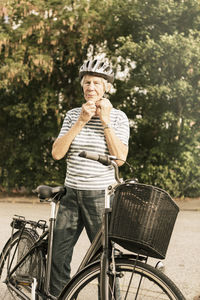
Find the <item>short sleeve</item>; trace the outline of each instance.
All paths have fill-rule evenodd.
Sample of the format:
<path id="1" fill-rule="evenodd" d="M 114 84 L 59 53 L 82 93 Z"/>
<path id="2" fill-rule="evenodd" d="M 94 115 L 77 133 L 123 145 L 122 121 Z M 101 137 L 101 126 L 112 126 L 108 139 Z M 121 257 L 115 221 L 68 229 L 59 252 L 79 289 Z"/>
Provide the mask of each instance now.
<path id="1" fill-rule="evenodd" d="M 65 117 L 63 122 L 62 127 L 58 136 L 58 138 L 59 138 L 65 134 L 67 132 L 68 132 L 72 125 L 72 121 L 70 116 L 68 112 Z"/>
<path id="2" fill-rule="evenodd" d="M 129 139 L 130 135 L 130 132 L 129 121 L 125 113 L 121 111 L 118 111 L 119 113 L 114 125 L 114 127 L 115 133 L 120 140 L 126 145 L 128 146 Z"/>

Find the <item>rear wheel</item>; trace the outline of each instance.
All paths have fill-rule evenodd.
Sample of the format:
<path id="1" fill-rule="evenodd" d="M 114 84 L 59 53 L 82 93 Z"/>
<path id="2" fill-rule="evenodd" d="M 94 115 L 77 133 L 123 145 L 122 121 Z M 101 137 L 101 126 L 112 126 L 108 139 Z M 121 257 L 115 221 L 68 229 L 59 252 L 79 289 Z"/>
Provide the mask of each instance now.
<path id="1" fill-rule="evenodd" d="M 116 275 L 109 275 L 111 283 L 109 287 L 110 295 L 110 299 L 115 299 L 120 300 L 124 299 L 131 300 L 135 299 L 140 300 L 153 300 L 157 299 L 168 300 L 185 300 L 185 299 L 181 292 L 167 276 L 158 270 L 147 264 L 137 261 L 136 266 L 134 260 L 120 259 L 116 259 Z M 58 300 L 68 300 L 72 299 L 85 300 L 95 300 L 99 299 L 99 288 L 100 268 L 100 264 L 99 262 L 89 266 L 76 276 L 61 294 Z M 112 263 L 111 268 L 112 270 Z"/>
<path id="2" fill-rule="evenodd" d="M 17 231 L 9 241 L 6 244 L 0 256 L 0 299 L 6 300 L 21 299 L 25 299 L 21 296 L 27 296 L 27 299 L 31 299 L 31 286 L 34 278 L 36 278 L 38 286 L 40 286 L 42 277 L 43 265 L 42 252 L 37 250 L 30 256 L 29 255 L 26 259 L 17 269 L 12 275 L 8 275 L 12 269 L 20 259 L 20 258 L 24 256 L 34 243 L 38 237 L 37 233 L 30 229 L 25 229 L 20 238 L 20 231 Z M 40 300 L 39 299 L 36 295 L 36 300 Z"/>

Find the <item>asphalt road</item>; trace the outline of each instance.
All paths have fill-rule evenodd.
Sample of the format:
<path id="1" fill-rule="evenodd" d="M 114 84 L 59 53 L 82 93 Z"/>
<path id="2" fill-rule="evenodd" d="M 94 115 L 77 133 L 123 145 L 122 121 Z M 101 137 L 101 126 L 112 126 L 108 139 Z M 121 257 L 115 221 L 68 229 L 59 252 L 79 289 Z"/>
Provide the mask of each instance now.
<path id="1" fill-rule="evenodd" d="M 165 273 L 174 281 L 184 294 L 187 300 L 192 300 L 196 295 L 200 294 L 200 215 L 200 209 L 194 210 L 182 210 L 179 214 L 169 246 L 166 258 L 163 262 L 165 266 Z M 28 219 L 34 219 L 32 220 L 42 219 L 49 220 L 50 206 L 46 204 L 9 203 L 1 202 L 0 205 L 0 218 L 1 222 L 0 231 L 0 252 L 11 231 L 10 222 L 14 214 L 24 215 Z M 89 244 L 85 231 L 83 232 L 76 246 L 74 253 L 72 264 L 72 273 L 74 273 L 78 266 Z M 158 260 L 150 259 L 149 263 L 155 265 Z"/>

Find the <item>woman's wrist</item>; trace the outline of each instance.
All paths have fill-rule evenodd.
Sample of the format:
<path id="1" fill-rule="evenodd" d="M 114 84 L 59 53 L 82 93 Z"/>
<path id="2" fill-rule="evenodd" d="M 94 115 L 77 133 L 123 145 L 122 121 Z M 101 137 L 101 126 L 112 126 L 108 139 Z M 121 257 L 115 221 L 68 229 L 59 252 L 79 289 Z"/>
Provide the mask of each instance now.
<path id="1" fill-rule="evenodd" d="M 79 118 L 75 124 L 79 127 L 83 128 L 87 122 L 83 121 L 85 120 L 80 119 Z"/>
<path id="2" fill-rule="evenodd" d="M 108 129 L 112 128 L 110 123 L 105 123 L 107 124 L 103 125 L 104 130 L 107 129 Z"/>

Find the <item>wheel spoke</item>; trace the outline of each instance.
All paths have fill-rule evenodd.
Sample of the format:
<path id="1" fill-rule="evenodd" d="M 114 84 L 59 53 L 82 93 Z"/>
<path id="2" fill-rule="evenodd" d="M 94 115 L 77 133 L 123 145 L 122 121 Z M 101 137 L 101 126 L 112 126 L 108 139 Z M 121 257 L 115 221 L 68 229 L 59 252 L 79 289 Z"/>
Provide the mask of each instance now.
<path id="1" fill-rule="evenodd" d="M 42 265 L 41 253 L 34 253 L 26 258 L 24 262 L 18 267 L 14 273 L 12 273 L 12 269 L 16 264 L 27 252 L 32 246 L 36 240 L 36 237 L 28 231 L 24 231 L 22 235 L 20 235 L 20 232 L 16 232 L 11 239 L 4 248 L 1 254 L 0 259 L 0 299 L 6 300 L 21 299 L 31 299 L 31 291 L 32 277 L 40 278 Z"/>

